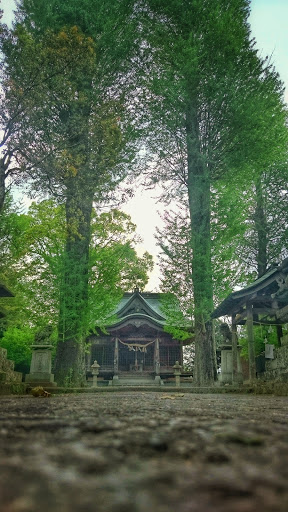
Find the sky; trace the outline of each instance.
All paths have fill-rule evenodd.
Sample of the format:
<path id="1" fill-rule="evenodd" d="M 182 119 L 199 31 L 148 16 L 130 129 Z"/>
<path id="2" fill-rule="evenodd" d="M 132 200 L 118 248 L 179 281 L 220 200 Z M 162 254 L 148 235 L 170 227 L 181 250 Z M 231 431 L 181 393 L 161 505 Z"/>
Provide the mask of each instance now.
<path id="1" fill-rule="evenodd" d="M 252 0 L 251 5 L 251 14 L 249 20 L 251 25 L 252 35 L 256 40 L 256 46 L 259 50 L 261 56 L 272 55 L 272 61 L 282 80 L 286 85 L 286 92 L 285 99 L 288 104 L 288 0 Z M 156 291 L 159 286 L 159 270 L 157 266 L 157 259 L 158 249 L 155 242 L 154 236 L 155 226 L 163 226 L 158 210 L 163 209 L 161 205 L 156 203 L 155 196 L 153 199 L 153 194 L 138 190 L 132 200 L 124 207 L 125 211 L 131 215 L 133 220 L 138 227 L 138 231 L 143 239 L 143 245 L 142 250 L 147 250 L 154 256 L 155 262 L 155 267 L 151 275 L 147 288 L 150 291 Z"/>
<path id="2" fill-rule="evenodd" d="M 287 26 L 288 20 L 288 0 L 251 0 L 251 12 L 249 20 L 251 27 L 251 34 L 256 40 L 256 47 L 259 51 L 262 57 L 267 55 L 272 56 L 272 61 L 286 87 L 285 100 L 288 104 L 288 30 Z M 146 250 L 153 255 L 155 262 L 155 268 L 151 275 L 147 288 L 150 291 L 157 291 L 159 284 L 159 270 L 157 266 L 157 261 L 158 249 L 154 238 L 155 226 L 161 226 L 162 224 L 159 212 L 164 208 L 156 201 L 157 193 L 139 189 L 135 191 L 135 195 L 123 208 L 126 212 L 130 214 L 133 222 L 137 225 L 137 230 L 143 239 L 143 243 L 139 249 L 140 253 Z M 10 23 L 13 16 L 14 0 L 0 0 L 0 6 L 4 13 L 4 22 Z"/>

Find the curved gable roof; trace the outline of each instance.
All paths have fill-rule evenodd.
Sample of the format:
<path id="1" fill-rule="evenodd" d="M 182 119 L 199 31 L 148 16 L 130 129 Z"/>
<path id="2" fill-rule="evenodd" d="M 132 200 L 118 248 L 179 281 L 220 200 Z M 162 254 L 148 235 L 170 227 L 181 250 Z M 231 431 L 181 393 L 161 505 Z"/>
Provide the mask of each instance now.
<path id="1" fill-rule="evenodd" d="M 119 305 L 114 313 L 118 316 L 119 319 L 128 317 L 132 315 L 135 316 L 144 315 L 150 318 L 164 323 L 166 319 L 161 310 L 161 306 L 160 302 L 161 294 L 155 293 L 151 293 L 147 292 L 142 293 L 137 289 L 132 293 L 126 293 L 120 302 Z"/>

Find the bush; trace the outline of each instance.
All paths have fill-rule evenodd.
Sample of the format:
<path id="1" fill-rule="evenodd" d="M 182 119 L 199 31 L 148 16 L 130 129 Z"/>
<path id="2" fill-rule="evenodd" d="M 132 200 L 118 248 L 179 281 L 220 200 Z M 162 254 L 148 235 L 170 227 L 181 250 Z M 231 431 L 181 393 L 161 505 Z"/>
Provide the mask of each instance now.
<path id="1" fill-rule="evenodd" d="M 29 373 L 30 368 L 31 356 L 31 346 L 34 341 L 34 332 L 31 328 L 27 327 L 23 327 L 22 329 L 15 327 L 9 327 L 2 335 L 0 339 L 0 346 L 7 349 L 7 355 L 8 359 L 13 360 L 15 364 L 15 370 L 24 373 Z"/>

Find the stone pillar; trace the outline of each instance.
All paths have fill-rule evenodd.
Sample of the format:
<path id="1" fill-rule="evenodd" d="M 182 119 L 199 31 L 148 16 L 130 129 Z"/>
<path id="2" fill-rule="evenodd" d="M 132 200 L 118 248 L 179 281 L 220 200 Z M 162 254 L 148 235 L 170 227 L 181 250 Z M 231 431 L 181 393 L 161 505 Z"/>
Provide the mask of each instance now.
<path id="1" fill-rule="evenodd" d="M 253 322 L 253 311 L 252 306 L 249 302 L 246 305 L 247 317 L 246 322 L 247 334 L 248 344 L 249 366 L 249 380 L 252 381 L 256 379 L 256 374 L 255 351 L 254 345 Z"/>
<path id="2" fill-rule="evenodd" d="M 242 348 L 240 345 L 236 345 L 234 349 L 236 353 L 236 376 L 234 372 L 233 345 L 231 344 L 227 343 L 220 346 L 221 354 L 221 370 L 220 381 L 222 385 L 229 384 L 239 384 L 243 383 L 243 377 L 240 357 L 240 353 Z"/>
<path id="3" fill-rule="evenodd" d="M 117 336 L 115 339 L 114 357 L 114 374 L 115 376 L 118 375 L 119 367 L 119 344 Z"/>
<path id="4" fill-rule="evenodd" d="M 159 339 L 157 338 L 155 342 L 155 372 L 156 376 L 160 374 L 160 354 L 159 343 Z"/>
<path id="5" fill-rule="evenodd" d="M 180 379 L 182 368 L 182 367 L 179 362 L 180 361 L 176 361 L 174 367 L 173 365 L 174 370 L 175 382 L 176 387 L 180 387 Z"/>
<path id="6" fill-rule="evenodd" d="M 242 347 L 238 344 L 237 327 L 235 319 L 235 315 L 236 314 L 232 315 L 232 380 L 233 384 L 242 384 L 243 382 L 243 376 L 240 356 L 241 348 Z"/>
<path id="7" fill-rule="evenodd" d="M 98 383 L 98 378 L 100 365 L 98 364 L 96 360 L 95 360 L 93 364 L 91 366 L 92 376 L 93 378 L 92 387 L 97 387 Z"/>
<path id="8" fill-rule="evenodd" d="M 233 361 L 232 358 L 232 345 L 227 343 L 220 346 L 221 354 L 221 373 L 220 380 L 222 385 L 228 384 L 232 384 Z"/>
<path id="9" fill-rule="evenodd" d="M 25 376 L 25 382 L 35 385 L 48 386 L 54 386 L 58 385 L 54 381 L 54 376 L 51 372 L 52 360 L 51 353 L 53 346 L 46 343 L 36 344 L 32 345 L 32 358 L 30 368 L 30 374 Z"/>

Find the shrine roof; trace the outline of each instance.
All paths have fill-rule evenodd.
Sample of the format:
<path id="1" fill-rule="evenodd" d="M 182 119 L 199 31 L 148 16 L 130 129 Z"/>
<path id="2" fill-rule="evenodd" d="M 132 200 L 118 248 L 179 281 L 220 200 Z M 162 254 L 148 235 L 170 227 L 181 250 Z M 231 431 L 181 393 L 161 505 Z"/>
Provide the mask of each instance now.
<path id="1" fill-rule="evenodd" d="M 5 283 L 0 282 L 0 297 L 14 297 L 14 294 L 3 284 Z"/>
<path id="2" fill-rule="evenodd" d="M 130 314 L 126 316 L 120 317 L 108 326 L 110 328 L 115 328 L 123 324 L 128 320 L 130 320 L 136 317 L 136 315 L 138 320 L 146 321 L 155 325 L 156 326 L 161 327 L 161 329 L 163 329 L 165 324 L 165 320 L 161 320 L 157 319 L 145 314 L 138 313 L 136 314 Z"/>
<path id="3" fill-rule="evenodd" d="M 242 305 L 247 301 L 256 301 L 260 306 L 262 301 L 265 305 L 272 302 L 275 295 L 278 301 L 282 302 L 286 302 L 286 295 L 280 294 L 279 291 L 279 286 L 277 282 L 277 278 L 284 275 L 285 276 L 288 272 L 288 261 L 284 260 L 282 264 L 276 267 L 275 266 L 267 270 L 267 271 L 264 275 L 257 279 L 252 283 L 241 289 L 233 292 L 224 299 L 213 312 L 211 316 L 212 318 L 216 318 L 238 312 Z"/>
<path id="4" fill-rule="evenodd" d="M 165 326 L 167 322 L 167 316 L 162 309 L 163 299 L 166 294 L 153 292 L 141 292 L 138 288 L 132 292 L 126 292 L 123 296 L 107 321 L 106 328 L 110 334 L 119 330 L 126 331 L 132 326 L 134 330 L 139 328 L 145 326 L 145 331 L 153 330 L 153 329 L 161 332 L 165 330 Z M 187 323 L 179 328 L 191 330 L 191 325 Z M 189 344 L 192 340 L 190 339 L 185 341 L 185 344 Z"/>
<path id="5" fill-rule="evenodd" d="M 133 292 L 129 292 L 125 293 L 113 313 L 115 315 L 122 319 L 132 315 L 144 315 L 157 321 L 162 324 L 165 323 L 166 317 L 163 313 L 161 306 L 161 299 L 163 294 L 159 293 L 149 292 L 141 292 L 137 289 Z"/>

